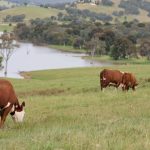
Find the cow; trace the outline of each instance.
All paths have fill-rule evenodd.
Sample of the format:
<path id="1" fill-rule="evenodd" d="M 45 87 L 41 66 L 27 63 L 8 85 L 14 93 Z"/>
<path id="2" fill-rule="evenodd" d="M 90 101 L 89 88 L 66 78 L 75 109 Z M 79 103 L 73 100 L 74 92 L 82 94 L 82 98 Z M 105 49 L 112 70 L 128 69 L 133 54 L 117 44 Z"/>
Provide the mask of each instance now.
<path id="1" fill-rule="evenodd" d="M 135 87 L 138 85 L 137 81 L 135 77 L 132 73 L 124 73 L 122 77 L 122 83 L 123 85 L 122 90 L 124 90 L 128 91 L 130 87 L 131 88 L 132 88 L 133 91 L 135 91 Z"/>
<path id="2" fill-rule="evenodd" d="M 104 87 L 105 88 L 108 86 L 113 86 L 117 88 L 121 85 L 122 81 L 123 72 L 122 72 L 118 70 L 111 70 L 105 69 L 101 71 L 100 74 L 100 83 L 101 89 L 102 91 Z"/>
<path id="3" fill-rule="evenodd" d="M 24 117 L 25 111 L 24 113 L 25 102 L 21 102 L 23 103 L 20 105 L 17 97 L 15 93 L 14 89 L 12 85 L 9 81 L 4 79 L 0 79 L 0 117 L 1 115 L 0 124 L 0 128 L 3 127 L 5 121 L 8 114 L 10 113 L 10 116 L 11 114 L 13 120 L 16 122 L 22 122 Z"/>

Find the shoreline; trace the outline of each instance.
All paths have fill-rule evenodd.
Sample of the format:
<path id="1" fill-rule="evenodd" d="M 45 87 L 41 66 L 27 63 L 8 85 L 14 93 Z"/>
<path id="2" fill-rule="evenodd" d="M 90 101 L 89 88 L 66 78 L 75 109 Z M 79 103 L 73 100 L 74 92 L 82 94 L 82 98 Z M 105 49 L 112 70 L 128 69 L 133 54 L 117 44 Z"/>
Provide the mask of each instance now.
<path id="1" fill-rule="evenodd" d="M 78 54 L 84 54 L 89 56 L 82 56 L 82 59 L 94 61 L 101 63 L 101 62 L 104 63 L 110 63 L 116 65 L 120 65 L 135 64 L 150 64 L 150 60 L 149 62 L 145 57 L 139 58 L 122 59 L 120 60 L 113 60 L 110 56 L 106 55 L 98 56 L 91 57 L 93 56 L 88 55 L 85 49 L 76 49 L 71 46 L 57 45 L 52 45 L 41 43 L 39 44 L 31 43 L 36 46 L 41 46 L 57 50 L 61 52 L 64 52 Z M 28 43 L 28 41 L 18 41 L 24 43 Z"/>
<path id="2" fill-rule="evenodd" d="M 22 78 L 23 76 L 23 79 L 32 79 L 31 75 L 28 73 L 30 72 L 22 71 L 18 73 Z"/>
<path id="3" fill-rule="evenodd" d="M 56 45 L 47 45 L 47 47 L 58 50 L 64 52 L 73 53 L 86 54 L 86 51 L 83 49 L 76 49 L 70 46 Z M 44 46 L 46 46 L 45 44 Z"/>

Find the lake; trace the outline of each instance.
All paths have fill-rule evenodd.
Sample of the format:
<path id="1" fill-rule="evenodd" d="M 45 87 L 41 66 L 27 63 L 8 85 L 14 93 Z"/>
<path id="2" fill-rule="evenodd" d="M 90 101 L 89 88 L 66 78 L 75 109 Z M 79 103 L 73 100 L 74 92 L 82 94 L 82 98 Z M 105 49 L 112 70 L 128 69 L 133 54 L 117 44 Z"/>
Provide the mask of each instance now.
<path id="1" fill-rule="evenodd" d="M 61 52 L 61 51 L 45 47 L 40 46 L 36 46 L 32 44 L 28 43 L 20 43 L 18 48 L 15 49 L 13 54 L 9 60 L 8 65 L 8 73 L 7 77 L 16 78 L 22 78 L 19 74 L 19 72 L 26 71 L 44 70 L 49 69 L 71 68 L 80 67 L 100 66 L 105 66 L 112 65 L 109 63 L 101 63 L 99 62 L 82 59 L 82 56 L 85 56 L 85 54 L 79 54 L 73 53 Z M 0 76 L 3 77 L 4 75 L 3 70 L 0 71 Z"/>

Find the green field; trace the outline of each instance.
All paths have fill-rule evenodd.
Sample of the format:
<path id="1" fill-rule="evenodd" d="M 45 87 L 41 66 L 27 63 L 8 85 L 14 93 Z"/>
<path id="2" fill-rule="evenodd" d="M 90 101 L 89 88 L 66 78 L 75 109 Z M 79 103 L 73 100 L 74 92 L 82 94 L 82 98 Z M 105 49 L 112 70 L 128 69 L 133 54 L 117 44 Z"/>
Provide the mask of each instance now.
<path id="1" fill-rule="evenodd" d="M 15 25 L 10 26 L 7 24 L 0 24 L 0 31 L 8 31 L 9 32 L 13 30 L 14 26 Z"/>
<path id="2" fill-rule="evenodd" d="M 51 8 L 44 8 L 36 6 L 19 6 L 21 7 L 17 7 L 1 11 L 0 12 L 0 21 L 4 20 L 2 19 L 4 18 L 8 15 L 12 15 L 12 16 L 16 15 L 25 14 L 26 18 L 25 16 L 25 21 L 29 21 L 31 19 L 40 18 L 44 18 L 48 17 L 55 16 L 60 12 L 65 12 L 57 9 Z"/>
<path id="3" fill-rule="evenodd" d="M 113 150 L 149 150 L 150 146 L 150 69 L 150 65 L 126 65 L 122 66 L 114 66 L 109 68 L 117 69 L 134 73 L 138 79 L 139 85 L 136 91 L 122 92 L 119 88 L 118 92 L 115 88 L 108 88 L 103 92 L 100 91 L 99 84 L 99 73 L 103 68 L 98 67 L 88 68 L 67 69 L 40 71 L 28 73 L 31 79 L 20 80 L 18 79 L 11 79 L 19 99 L 26 102 L 26 116 L 23 124 L 14 124 L 10 116 L 6 120 L 4 129 L 0 130 L 0 149 L 5 150 L 11 149 L 12 150 L 44 150 Z"/>

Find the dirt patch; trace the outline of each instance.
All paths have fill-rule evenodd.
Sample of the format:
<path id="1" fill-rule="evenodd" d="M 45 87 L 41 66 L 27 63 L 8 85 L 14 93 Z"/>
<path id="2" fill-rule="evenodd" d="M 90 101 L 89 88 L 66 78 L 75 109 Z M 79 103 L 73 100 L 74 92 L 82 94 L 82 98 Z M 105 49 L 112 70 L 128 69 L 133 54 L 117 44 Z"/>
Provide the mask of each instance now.
<path id="1" fill-rule="evenodd" d="M 66 92 L 70 90 L 70 88 L 66 88 L 68 89 L 53 89 L 39 90 L 35 90 L 27 92 L 19 92 L 18 95 L 20 97 L 35 96 L 48 96 L 55 95 L 59 95 Z"/>

